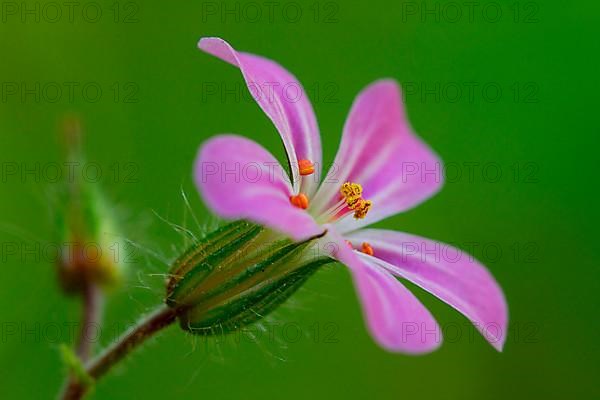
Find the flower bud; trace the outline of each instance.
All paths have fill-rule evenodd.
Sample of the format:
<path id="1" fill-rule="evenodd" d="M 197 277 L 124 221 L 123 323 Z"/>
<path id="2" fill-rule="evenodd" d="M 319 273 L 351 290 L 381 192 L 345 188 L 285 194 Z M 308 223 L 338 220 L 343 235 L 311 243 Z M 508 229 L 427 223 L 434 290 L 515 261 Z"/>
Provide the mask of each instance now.
<path id="1" fill-rule="evenodd" d="M 175 261 L 167 285 L 166 303 L 171 307 L 178 308 L 181 327 L 195 334 L 206 335 L 228 333 L 257 321 L 275 309 L 286 300 L 322 265 L 333 262 L 332 258 L 315 256 L 309 251 L 313 242 L 294 243 L 263 227 L 244 221 L 236 221 L 220 228 L 195 245 Z"/>
<path id="2" fill-rule="evenodd" d="M 67 292 L 78 292 L 88 284 L 93 283 L 105 287 L 111 287 L 120 282 L 122 271 L 122 264 L 121 259 L 124 248 L 122 240 L 115 237 L 115 231 L 111 213 L 100 194 L 92 187 L 80 187 L 82 196 L 81 202 L 72 198 L 63 212 L 59 213 L 57 220 L 61 237 L 62 250 L 58 265 L 60 280 L 63 287 Z"/>
<path id="3" fill-rule="evenodd" d="M 56 222 L 58 238 L 61 246 L 60 256 L 57 264 L 60 282 L 65 291 L 72 293 L 81 292 L 87 285 L 94 284 L 110 288 L 120 281 L 124 251 L 123 242 L 118 236 L 111 207 L 98 188 L 98 183 L 87 180 L 80 171 L 85 162 L 81 148 L 81 137 L 77 120 L 68 120 L 65 132 L 67 159 L 77 172 L 69 175 L 65 186 L 56 205 Z"/>

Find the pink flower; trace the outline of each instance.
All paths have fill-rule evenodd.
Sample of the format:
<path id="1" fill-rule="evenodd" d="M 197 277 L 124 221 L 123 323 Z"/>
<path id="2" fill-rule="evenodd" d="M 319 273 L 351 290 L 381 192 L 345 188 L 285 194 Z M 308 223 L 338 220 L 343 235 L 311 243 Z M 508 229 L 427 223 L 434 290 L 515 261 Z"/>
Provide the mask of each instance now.
<path id="1" fill-rule="evenodd" d="M 465 315 L 497 350 L 501 351 L 506 338 L 507 306 L 501 289 L 486 268 L 469 255 L 442 243 L 396 231 L 364 228 L 368 225 L 416 206 L 437 192 L 442 187 L 442 178 L 432 171 L 440 170 L 441 163 L 437 156 L 411 129 L 404 113 L 399 86 L 393 80 L 380 80 L 366 87 L 355 100 L 345 124 L 341 144 L 332 168 L 319 187 L 319 167 L 321 163 L 321 147 L 319 131 L 313 109 L 297 79 L 275 62 L 249 53 L 238 52 L 221 38 L 202 38 L 199 43 L 199 48 L 239 68 L 254 99 L 271 120 L 281 135 L 291 170 L 291 177 L 275 173 L 273 167 L 279 165 L 274 156 L 254 141 L 235 135 L 221 135 L 207 141 L 201 148 L 195 164 L 195 181 L 207 205 L 218 215 L 227 219 L 249 219 L 300 241 L 326 234 L 319 240 L 335 244 L 334 257 L 349 268 L 361 301 L 368 328 L 378 343 L 388 350 L 415 354 L 432 351 L 441 344 L 441 330 L 432 315 L 396 277 L 408 280 L 441 299 Z"/>

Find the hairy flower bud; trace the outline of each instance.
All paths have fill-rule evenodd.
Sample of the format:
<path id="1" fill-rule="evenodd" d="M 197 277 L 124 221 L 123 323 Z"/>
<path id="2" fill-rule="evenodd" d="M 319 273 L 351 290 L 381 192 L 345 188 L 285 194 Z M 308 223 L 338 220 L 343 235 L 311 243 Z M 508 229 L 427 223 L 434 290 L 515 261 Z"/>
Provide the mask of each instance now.
<path id="1" fill-rule="evenodd" d="M 195 245 L 175 261 L 167 285 L 166 303 L 171 307 L 180 309 L 179 317 L 182 328 L 196 334 L 205 335 L 227 333 L 257 321 L 275 309 L 292 295 L 320 266 L 332 262 L 331 258 L 312 254 L 310 249 L 314 241 L 294 243 L 260 226 L 244 221 L 236 221 L 220 228 Z"/>
<path id="2" fill-rule="evenodd" d="M 86 287 L 91 284 L 109 287 L 119 282 L 122 273 L 123 257 L 125 251 L 122 240 L 117 233 L 112 207 L 103 196 L 97 182 L 90 182 L 80 172 L 67 175 L 64 189 L 55 207 L 57 234 L 61 249 L 57 267 L 62 287 L 69 293 L 81 292 Z M 81 138 L 78 121 L 74 119 L 67 121 L 65 132 L 68 164 L 80 168 L 86 163 L 81 148 Z"/>
<path id="3" fill-rule="evenodd" d="M 98 191 L 92 187 L 80 188 L 83 195 L 78 201 L 71 200 L 65 209 L 58 213 L 57 220 L 62 248 L 58 265 L 60 280 L 63 287 L 67 292 L 78 292 L 90 282 L 105 287 L 111 287 L 120 282 L 122 271 L 123 244 L 121 239 L 115 236 L 115 227 L 110 210 Z"/>

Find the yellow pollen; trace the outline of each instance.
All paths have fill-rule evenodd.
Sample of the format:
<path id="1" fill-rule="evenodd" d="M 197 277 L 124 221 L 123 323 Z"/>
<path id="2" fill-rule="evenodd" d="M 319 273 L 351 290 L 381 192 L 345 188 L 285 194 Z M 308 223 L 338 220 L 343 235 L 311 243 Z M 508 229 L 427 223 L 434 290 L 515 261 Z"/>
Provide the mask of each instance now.
<path id="1" fill-rule="evenodd" d="M 372 201 L 368 200 L 359 199 L 356 203 L 355 207 L 353 208 L 354 210 L 354 218 L 357 219 L 361 219 L 365 218 L 365 217 L 371 208 L 372 206 Z"/>
<path id="2" fill-rule="evenodd" d="M 359 184 L 349 182 L 345 182 L 342 186 L 340 190 L 341 195 L 343 196 L 347 204 L 350 209 L 354 209 L 357 203 L 362 197 L 362 186 Z"/>
<path id="3" fill-rule="evenodd" d="M 302 193 L 297 194 L 299 195 L 294 195 L 290 196 L 290 202 L 295 206 L 302 209 L 307 209 L 309 205 L 309 201 L 307 196 Z"/>
<path id="4" fill-rule="evenodd" d="M 299 172 L 301 176 L 305 176 L 313 174 L 315 170 L 314 164 L 309 160 L 307 159 L 302 159 L 298 161 Z"/>
<path id="5" fill-rule="evenodd" d="M 374 254 L 373 248 L 371 247 L 369 243 L 365 242 L 363 242 L 362 245 L 362 252 L 370 256 L 373 256 Z"/>
<path id="6" fill-rule="evenodd" d="M 356 183 L 346 182 L 341 186 L 340 192 L 346 204 L 349 209 L 354 210 L 354 219 L 363 219 L 368 213 L 372 206 L 372 202 L 369 200 L 363 200 L 362 195 L 363 189 L 361 185 Z"/>

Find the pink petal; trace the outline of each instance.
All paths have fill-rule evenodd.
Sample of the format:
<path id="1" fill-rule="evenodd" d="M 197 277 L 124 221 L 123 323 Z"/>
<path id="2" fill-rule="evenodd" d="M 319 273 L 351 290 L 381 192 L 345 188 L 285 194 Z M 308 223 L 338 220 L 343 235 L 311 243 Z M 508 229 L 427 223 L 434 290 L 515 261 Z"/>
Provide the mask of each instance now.
<path id="1" fill-rule="evenodd" d="M 332 168 L 327 175 L 313 202 L 313 207 L 322 210 L 338 200 L 340 184 L 349 181 L 362 184 L 364 198 L 372 200 L 374 206 L 365 219 L 356 221 L 351 217 L 340 220 L 336 225 L 339 232 L 346 232 L 373 223 L 387 217 L 414 207 L 437 192 L 442 187 L 441 163 L 436 154 L 419 138 L 414 134 L 405 115 L 399 86 L 392 80 L 381 80 L 370 85 L 357 96 L 346 122 L 341 143 Z"/>
<path id="2" fill-rule="evenodd" d="M 269 152 L 254 141 L 235 135 L 223 135 L 212 138 L 203 144 L 195 162 L 195 182 L 206 204 L 218 215 L 227 219 L 248 219 L 288 235 L 298 241 L 321 234 L 323 230 L 306 211 L 296 207 L 290 203 L 291 188 L 281 166 Z"/>
<path id="3" fill-rule="evenodd" d="M 417 298 L 386 270 L 361 257 L 354 251 L 330 228 L 327 235 L 321 239 L 321 244 L 335 249 L 332 256 L 349 267 L 362 305 L 363 311 L 369 330 L 374 338 L 381 346 L 389 351 L 417 354 L 433 351 L 441 345 L 442 335 L 440 328 L 428 310 L 421 304 Z"/>
<path id="4" fill-rule="evenodd" d="M 307 159 L 320 166 L 321 162 L 321 145 L 318 127 L 312 106 L 302 86 L 294 76 L 278 64 L 268 59 L 248 53 L 238 52 L 231 47 L 227 42 L 219 38 L 202 38 L 198 44 L 199 48 L 235 66 L 239 67 L 251 94 L 276 127 L 281 136 L 292 168 L 295 192 L 299 186 L 298 160 Z M 318 185 L 319 179 L 317 172 L 304 181 L 303 191 L 311 196 Z"/>
<path id="5" fill-rule="evenodd" d="M 406 279 L 425 289 L 464 314 L 498 351 L 502 350 L 506 337 L 508 325 L 508 312 L 505 298 L 500 287 L 488 270 L 470 255 L 446 244 L 416 236 L 388 230 L 367 229 L 354 232 L 347 237 L 356 246 L 360 246 L 362 242 L 368 242 L 374 250 L 374 257 L 368 257 L 395 275 Z"/>

